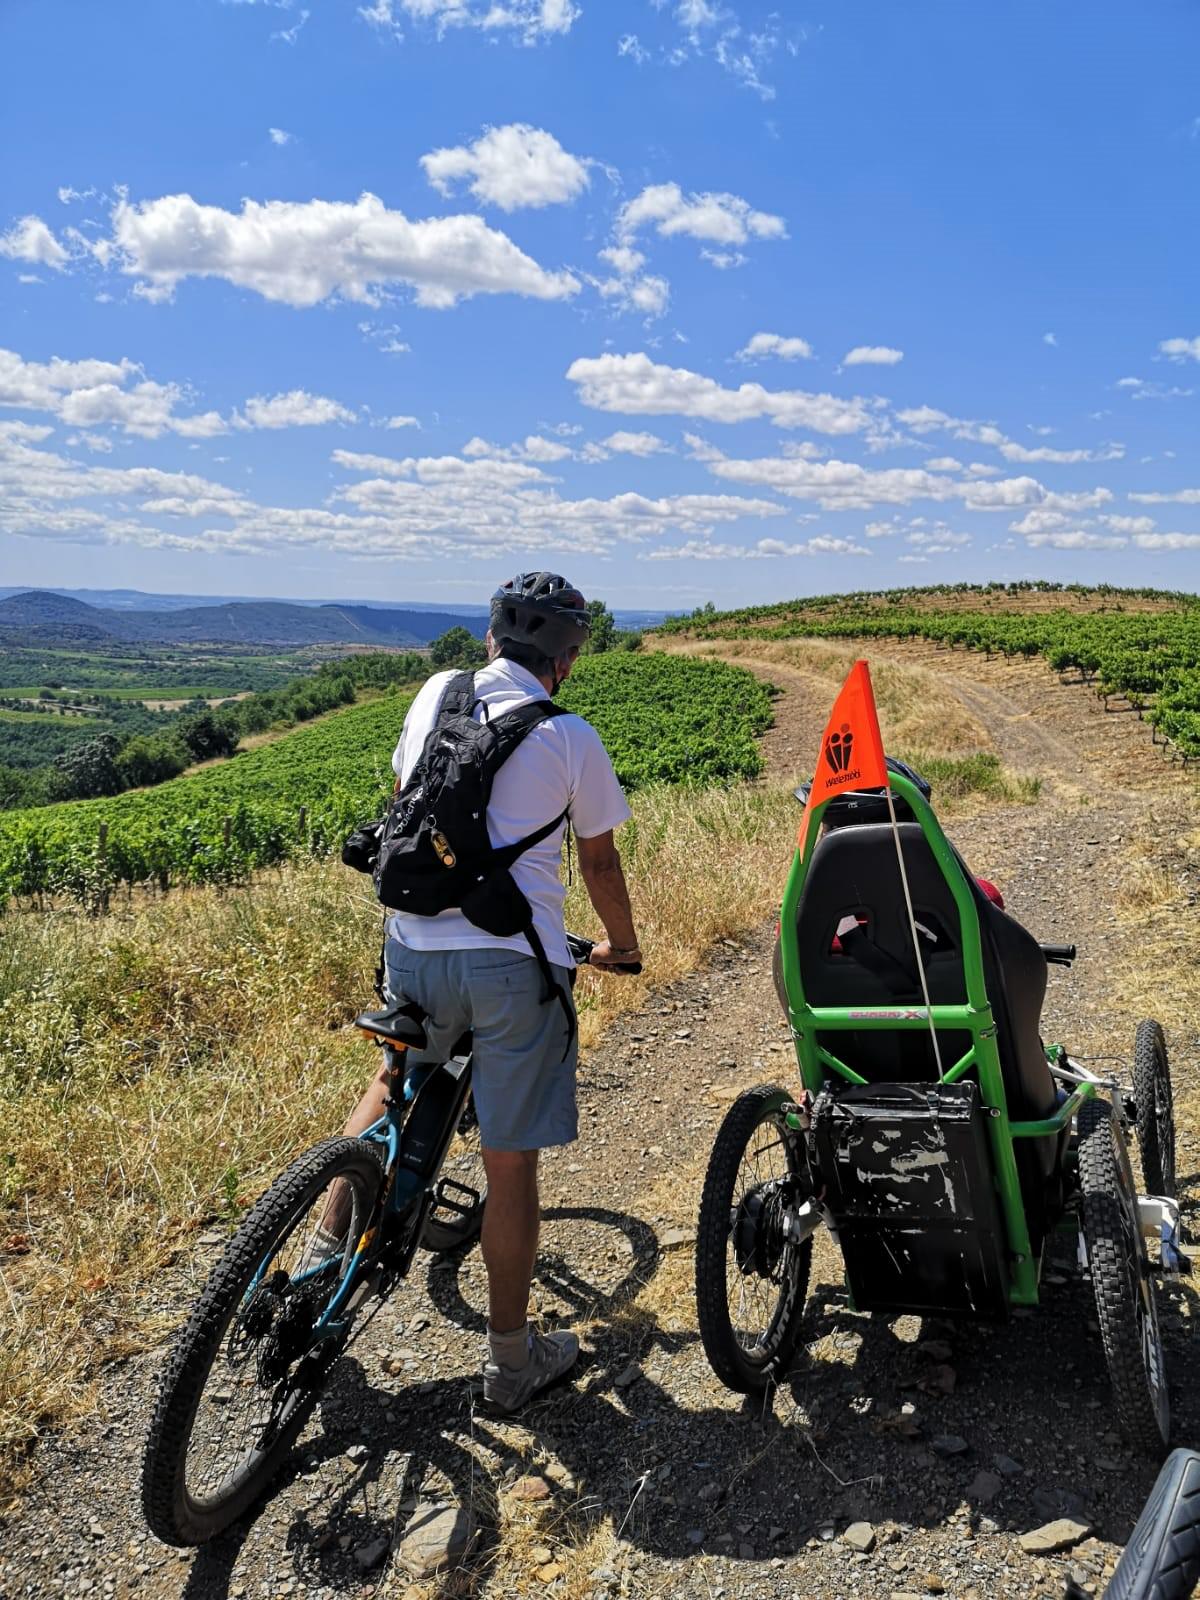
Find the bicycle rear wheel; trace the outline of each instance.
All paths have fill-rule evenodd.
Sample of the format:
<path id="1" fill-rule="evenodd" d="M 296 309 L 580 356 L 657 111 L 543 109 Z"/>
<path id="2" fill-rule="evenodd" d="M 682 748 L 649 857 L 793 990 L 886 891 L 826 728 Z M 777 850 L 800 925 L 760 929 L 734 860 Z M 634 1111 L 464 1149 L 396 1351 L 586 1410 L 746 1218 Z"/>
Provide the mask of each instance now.
<path id="1" fill-rule="evenodd" d="M 361 1140 L 344 1137 L 323 1142 L 299 1158 L 257 1202 L 229 1244 L 170 1353 L 145 1447 L 142 1475 L 143 1510 L 151 1530 L 167 1544 L 203 1544 L 234 1522 L 266 1490 L 313 1409 L 326 1372 L 345 1344 L 353 1312 L 340 1311 L 341 1334 L 318 1339 L 317 1324 L 346 1275 L 357 1248 L 376 1214 L 385 1177 L 379 1149 Z"/>

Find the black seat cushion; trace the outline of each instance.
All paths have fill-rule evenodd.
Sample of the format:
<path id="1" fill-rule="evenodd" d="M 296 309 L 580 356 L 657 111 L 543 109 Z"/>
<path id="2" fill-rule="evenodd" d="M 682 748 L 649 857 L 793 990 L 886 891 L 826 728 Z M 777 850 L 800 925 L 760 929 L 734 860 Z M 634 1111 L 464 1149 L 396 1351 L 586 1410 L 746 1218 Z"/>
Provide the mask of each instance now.
<path id="1" fill-rule="evenodd" d="M 806 998 L 815 1007 L 923 1005 L 891 825 L 872 823 L 828 831 L 817 842 L 798 912 L 800 969 Z M 1046 963 L 1036 941 L 1021 925 L 986 898 L 959 857 L 959 864 L 978 908 L 986 990 L 997 1026 L 997 1041 L 1010 1118 L 1022 1121 L 1051 1115 L 1058 1095 L 1040 1040 L 1040 1015 L 1046 987 Z M 959 915 L 951 891 L 917 823 L 898 825 L 932 1003 L 966 1002 Z M 935 1080 L 938 1072 L 928 1030 L 864 1030 L 820 1034 L 819 1043 L 870 1082 L 918 1082 Z M 1060 1165 L 1061 1139 L 1016 1141 L 1027 1210 L 1040 1213 L 1046 1180 Z M 971 1045 L 967 1033 L 938 1031 L 943 1069 L 948 1069 Z"/>

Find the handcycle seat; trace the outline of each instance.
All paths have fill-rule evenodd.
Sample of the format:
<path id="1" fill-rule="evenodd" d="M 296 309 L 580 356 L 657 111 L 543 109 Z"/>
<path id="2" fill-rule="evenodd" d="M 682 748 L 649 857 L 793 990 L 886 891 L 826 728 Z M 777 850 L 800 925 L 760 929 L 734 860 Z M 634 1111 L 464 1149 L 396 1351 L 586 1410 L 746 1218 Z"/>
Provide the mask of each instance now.
<path id="1" fill-rule="evenodd" d="M 800 968 L 806 999 L 813 1007 L 918 1007 L 923 1003 L 891 824 L 866 822 L 827 830 L 816 844 L 797 913 Z M 1054 1112 L 1059 1096 L 1040 1038 L 1040 1021 L 1047 980 L 1047 961 L 1033 936 L 980 891 L 965 863 L 957 858 L 979 915 L 985 991 L 993 1013 L 1008 1115 L 1015 1120 L 1043 1119 Z M 917 821 L 898 824 L 931 1002 L 959 1005 L 967 1000 L 959 914 L 951 889 Z M 872 1084 L 932 1082 L 939 1077 L 930 1035 L 926 1030 L 866 1029 L 823 1033 L 818 1042 Z M 1064 1142 L 1052 1136 L 1018 1141 L 1017 1158 L 1032 1229 L 1038 1233 L 1038 1216 L 1051 1202 Z M 947 1070 L 971 1047 L 968 1033 L 938 1030 L 942 1067 Z"/>
<path id="2" fill-rule="evenodd" d="M 386 1008 L 377 1012 L 364 1012 L 355 1017 L 355 1025 L 364 1031 L 395 1045 L 417 1050 L 424 1050 L 428 1043 L 425 1025 L 427 1014 L 416 1002 L 403 997 Z"/>

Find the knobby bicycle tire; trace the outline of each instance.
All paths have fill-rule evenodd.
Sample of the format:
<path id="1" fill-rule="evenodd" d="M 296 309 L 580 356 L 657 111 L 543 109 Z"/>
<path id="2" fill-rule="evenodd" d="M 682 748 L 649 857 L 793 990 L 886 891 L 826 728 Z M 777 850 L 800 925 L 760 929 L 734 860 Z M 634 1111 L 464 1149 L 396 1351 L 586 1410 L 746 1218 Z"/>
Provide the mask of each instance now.
<path id="1" fill-rule="evenodd" d="M 1139 1023 L 1136 1031 L 1133 1069 L 1138 1139 L 1147 1192 L 1157 1196 L 1176 1197 L 1176 1173 L 1172 1086 L 1164 1034 L 1159 1022 L 1147 1019 Z"/>
<path id="2" fill-rule="evenodd" d="M 343 1137 L 322 1142 L 297 1159 L 267 1190 L 248 1213 L 212 1273 L 188 1321 L 170 1351 L 146 1441 L 142 1467 L 142 1504 L 150 1530 L 167 1544 L 195 1546 L 214 1538 L 247 1510 L 268 1487 L 315 1405 L 321 1387 L 317 1381 L 295 1390 L 268 1445 L 250 1456 L 244 1470 L 218 1486 L 218 1496 L 199 1501 L 188 1489 L 186 1472 L 189 1446 L 201 1398 L 226 1335 L 259 1268 L 323 1192 L 335 1179 L 344 1178 L 361 1185 L 368 1216 L 373 1215 L 384 1176 L 381 1151 L 360 1139 Z"/>
<path id="3" fill-rule="evenodd" d="M 1095 1098 L 1084 1101 L 1078 1118 L 1082 1221 L 1101 1337 L 1113 1390 L 1117 1418 L 1131 1445 L 1158 1460 L 1164 1453 L 1169 1432 L 1169 1410 L 1161 1340 L 1145 1248 L 1141 1237 L 1131 1170 L 1118 1145 L 1118 1131 L 1112 1107 L 1106 1100 Z M 1158 1362 L 1157 1388 L 1152 1380 L 1148 1360 Z M 1149 1310 L 1142 1298 L 1143 1286 L 1147 1293 Z"/>
<path id="4" fill-rule="evenodd" d="M 729 1268 L 728 1256 L 734 1189 L 743 1158 L 758 1127 L 772 1120 L 782 1129 L 782 1107 L 790 1098 L 783 1089 L 767 1084 L 742 1093 L 732 1105 L 717 1134 L 704 1181 L 697 1232 L 695 1267 L 698 1322 L 706 1355 L 716 1376 L 730 1389 L 744 1393 L 760 1391 L 787 1369 L 799 1344 L 813 1248 L 811 1235 L 797 1247 L 788 1247 L 786 1270 L 766 1341 L 753 1354 L 738 1338 L 729 1312 L 727 1276 Z M 789 1172 L 797 1169 L 791 1145 L 787 1144 Z"/>

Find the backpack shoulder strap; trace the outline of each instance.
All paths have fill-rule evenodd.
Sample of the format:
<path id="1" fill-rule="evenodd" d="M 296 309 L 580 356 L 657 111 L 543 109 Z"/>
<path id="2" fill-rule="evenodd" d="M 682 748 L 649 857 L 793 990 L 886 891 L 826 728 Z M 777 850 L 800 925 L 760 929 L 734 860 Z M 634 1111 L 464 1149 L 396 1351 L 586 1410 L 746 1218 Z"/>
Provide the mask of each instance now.
<path id="1" fill-rule="evenodd" d="M 468 670 L 457 673 L 449 680 L 443 692 L 439 707 L 437 719 L 439 723 L 453 716 L 469 714 L 479 699 L 475 692 L 475 672 Z"/>

